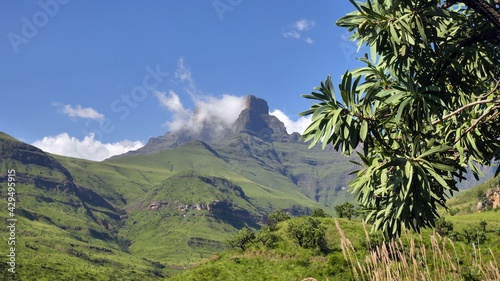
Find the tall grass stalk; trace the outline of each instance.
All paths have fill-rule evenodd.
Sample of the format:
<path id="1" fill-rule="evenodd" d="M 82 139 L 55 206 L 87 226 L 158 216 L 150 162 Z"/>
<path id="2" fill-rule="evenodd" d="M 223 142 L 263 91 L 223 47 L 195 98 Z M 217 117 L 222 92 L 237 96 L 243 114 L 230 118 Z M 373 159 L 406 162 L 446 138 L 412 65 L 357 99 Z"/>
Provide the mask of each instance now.
<path id="1" fill-rule="evenodd" d="M 428 242 L 421 235 L 417 236 L 408 232 L 402 237 L 381 243 L 375 247 L 364 225 L 368 248 L 356 249 L 341 228 L 337 220 L 335 220 L 341 239 L 341 248 L 345 259 L 349 265 L 354 280 L 381 280 L 420 280 L 424 281 L 445 280 L 478 280 L 495 281 L 500 280 L 500 274 L 498 264 L 493 253 L 490 248 L 488 257 L 482 257 L 480 249 L 473 245 L 471 250 L 467 251 L 465 245 L 461 244 L 463 252 L 458 255 L 454 242 L 434 232 L 430 235 Z"/>

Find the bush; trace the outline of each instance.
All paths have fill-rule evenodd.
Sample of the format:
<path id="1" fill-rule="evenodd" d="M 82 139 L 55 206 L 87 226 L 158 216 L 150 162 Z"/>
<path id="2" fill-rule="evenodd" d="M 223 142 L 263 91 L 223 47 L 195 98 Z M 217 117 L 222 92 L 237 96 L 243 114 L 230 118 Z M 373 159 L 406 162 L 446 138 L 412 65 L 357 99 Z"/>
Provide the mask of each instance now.
<path id="1" fill-rule="evenodd" d="M 487 237 L 486 236 L 485 232 L 481 230 L 473 228 L 465 228 L 463 231 L 463 235 L 466 240 L 467 240 L 468 244 L 481 244 L 485 242 Z"/>
<path id="2" fill-rule="evenodd" d="M 264 228 L 257 233 L 255 241 L 262 243 L 263 246 L 268 249 L 272 249 L 276 247 L 276 243 L 280 241 L 280 237 L 274 233 L 268 228 Z"/>
<path id="3" fill-rule="evenodd" d="M 276 210 L 268 215 L 267 222 L 267 224 L 270 230 L 272 231 L 277 230 L 277 224 L 280 222 L 285 221 L 290 219 L 290 216 L 282 210 L 280 209 L 278 210 Z"/>
<path id="4" fill-rule="evenodd" d="M 459 233 L 455 232 L 456 231 L 452 231 L 446 236 L 453 241 L 460 241 L 460 237 Z"/>
<path id="5" fill-rule="evenodd" d="M 227 242 L 230 246 L 235 248 L 239 248 L 243 251 L 246 249 L 248 244 L 252 242 L 255 238 L 255 234 L 252 231 L 245 227 L 243 227 L 234 237 L 229 239 Z"/>
<path id="6" fill-rule="evenodd" d="M 358 216 L 358 212 L 355 208 L 353 204 L 348 202 L 343 203 L 345 204 L 335 206 L 334 208 L 340 218 L 346 218 L 350 220 L 353 216 L 354 217 Z"/>
<path id="7" fill-rule="evenodd" d="M 453 208 L 448 211 L 451 216 L 453 216 L 457 214 L 458 214 L 459 210 L 458 208 Z"/>
<path id="8" fill-rule="evenodd" d="M 372 232 L 368 234 L 368 238 L 369 239 L 365 238 L 360 241 L 361 246 L 365 247 L 368 251 L 373 251 L 377 249 L 377 247 L 381 247 L 385 240 L 384 235 L 380 232 Z"/>
<path id="9" fill-rule="evenodd" d="M 453 223 L 445 220 L 444 218 L 439 218 L 436 220 L 436 224 L 435 229 L 438 234 L 442 236 L 446 236 L 451 232 L 453 231 Z"/>
<path id="10" fill-rule="evenodd" d="M 317 247 L 321 250 L 326 250 L 325 232 L 325 228 L 318 219 L 310 217 L 303 217 L 290 221 L 288 227 L 286 231 L 288 236 L 295 238 L 300 247 L 307 248 L 313 248 Z"/>
<path id="11" fill-rule="evenodd" d="M 486 231 L 487 221 L 485 220 L 481 220 L 479 224 L 481 228 L 485 233 Z"/>
<path id="12" fill-rule="evenodd" d="M 320 208 L 317 208 L 313 210 L 311 214 L 311 217 L 329 217 L 329 216 L 324 210 Z"/>

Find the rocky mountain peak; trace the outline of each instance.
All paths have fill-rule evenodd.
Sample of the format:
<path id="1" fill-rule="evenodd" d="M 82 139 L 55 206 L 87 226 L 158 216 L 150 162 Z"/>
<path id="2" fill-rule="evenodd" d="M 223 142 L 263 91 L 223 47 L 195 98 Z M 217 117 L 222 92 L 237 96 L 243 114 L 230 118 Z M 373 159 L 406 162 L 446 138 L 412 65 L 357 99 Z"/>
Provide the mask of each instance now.
<path id="1" fill-rule="evenodd" d="M 233 126 L 233 132 L 237 133 L 244 132 L 256 135 L 266 140 L 276 140 L 287 134 L 284 124 L 276 117 L 269 114 L 269 107 L 266 101 L 249 94 L 246 98 L 246 107 L 240 114 Z"/>
<path id="2" fill-rule="evenodd" d="M 255 112 L 255 114 L 268 114 L 269 112 L 269 107 L 267 103 L 264 99 L 258 98 L 254 95 L 250 95 L 246 97 L 245 104 L 245 108 Z"/>
<path id="3" fill-rule="evenodd" d="M 280 141 L 295 142 L 299 140 L 297 134 L 288 135 L 284 124 L 276 117 L 269 114 L 269 107 L 267 101 L 250 94 L 245 99 L 245 109 L 243 109 L 234 123 L 228 127 L 218 128 L 220 130 L 215 130 L 212 123 L 200 124 L 200 129 L 195 132 L 186 128 L 180 130 L 175 132 L 168 132 L 163 136 L 151 138 L 145 146 L 135 151 L 130 151 L 125 154 L 116 157 L 121 157 L 127 155 L 142 154 L 146 154 L 174 148 L 182 144 L 194 141 L 201 141 L 210 144 L 225 139 L 233 134 L 246 133 L 260 138 L 265 141 Z M 198 114 L 198 110 L 194 110 L 193 114 Z"/>

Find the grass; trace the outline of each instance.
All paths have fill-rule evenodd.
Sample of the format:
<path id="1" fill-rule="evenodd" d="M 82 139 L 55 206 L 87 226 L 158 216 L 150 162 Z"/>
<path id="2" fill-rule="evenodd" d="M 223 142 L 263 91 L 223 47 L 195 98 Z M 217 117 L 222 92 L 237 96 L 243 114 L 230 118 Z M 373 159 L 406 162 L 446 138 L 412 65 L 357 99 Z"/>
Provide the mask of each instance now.
<path id="1" fill-rule="evenodd" d="M 487 256 L 476 246 L 472 244 L 472 251 L 462 243 L 457 244 L 445 237 L 440 236 L 434 232 L 424 240 L 423 236 L 406 233 L 404 237 L 373 246 L 373 250 L 359 259 L 359 254 L 337 222 L 337 228 L 341 237 L 341 246 L 345 259 L 348 263 L 354 280 L 429 280 L 483 280 L 487 281 L 500 280 L 500 271 L 493 251 L 488 249 Z M 366 230 L 367 245 L 371 244 L 370 236 Z"/>
<path id="2" fill-rule="evenodd" d="M 166 276 L 169 272 L 158 268 L 152 263 L 135 256 L 124 253 L 108 245 L 95 244 L 91 241 L 87 242 L 76 239 L 74 235 L 54 225 L 41 221 L 32 221 L 18 216 L 16 231 L 16 275 L 11 274 L 7 270 L 6 257 L 2 258 L 0 269 L 0 279 L 5 280 L 159 280 Z M 1 249 L 3 253 L 7 252 L 7 244 L 2 243 Z M 7 236 L 2 228 L 2 237 Z"/>
<path id="3" fill-rule="evenodd" d="M 234 250 L 213 256 L 197 266 L 173 276 L 169 280 L 302 280 L 309 277 L 319 280 L 500 280 L 498 261 L 500 254 L 499 243 L 500 237 L 493 230 L 500 226 L 498 219 L 488 222 L 492 230 L 487 232 L 487 240 L 485 244 L 469 245 L 463 241 L 452 241 L 446 237 L 442 237 L 428 229 L 419 234 L 407 232 L 399 239 L 385 244 L 379 235 L 369 233 L 361 221 L 343 219 L 319 218 L 326 229 L 327 251 L 323 252 L 313 249 L 306 249 L 299 247 L 296 241 L 286 235 L 287 221 L 278 224 L 279 228 L 276 233 L 279 237 L 279 241 L 274 248 L 266 248 L 259 242 L 255 242 L 244 251 Z M 470 223 L 478 225 L 477 219 L 489 218 L 493 213 L 483 216 L 457 215 L 456 229 L 461 229 Z M 463 226 L 459 217 L 463 217 Z"/>

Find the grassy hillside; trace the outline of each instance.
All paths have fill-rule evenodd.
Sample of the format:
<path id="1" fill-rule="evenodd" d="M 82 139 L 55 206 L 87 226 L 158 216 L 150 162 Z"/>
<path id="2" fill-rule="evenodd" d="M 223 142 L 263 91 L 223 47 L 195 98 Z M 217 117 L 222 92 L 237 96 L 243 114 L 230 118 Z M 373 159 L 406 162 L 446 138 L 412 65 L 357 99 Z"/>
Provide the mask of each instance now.
<path id="1" fill-rule="evenodd" d="M 4 255 L 0 264 L 2 280 L 62 280 L 71 278 L 83 280 L 109 280 L 109 276 L 115 276 L 121 280 L 151 279 L 163 277 L 168 274 L 156 264 L 125 253 L 122 242 L 124 238 L 119 236 L 116 231 L 120 224 L 120 211 L 92 190 L 75 184 L 71 173 L 52 157 L 40 150 L 0 133 L 0 188 L 1 198 L 15 197 L 15 209 L 11 209 L 12 217 L 16 219 L 15 230 L 11 231 L 4 226 L 0 231 L 1 237 L 15 236 L 14 244 L 8 245 L 6 241 L 0 247 L 2 253 L 11 253 L 10 247 L 15 248 L 15 276 L 6 270 L 11 267 L 6 263 L 9 258 Z M 0 217 L 5 221 L 9 215 L 6 200 L 4 212 L 0 213 Z M 15 184 L 15 195 L 7 187 L 9 182 Z M 8 172 L 14 170 L 16 175 L 9 181 L 7 176 Z"/>
<path id="2" fill-rule="evenodd" d="M 259 214 L 240 187 L 224 179 L 204 176 L 192 171 L 186 171 L 177 174 L 167 179 L 134 202 L 127 209 L 128 218 L 126 223 L 119 233 L 135 242 L 131 244 L 130 251 L 134 254 L 160 260 L 176 266 L 186 266 L 197 262 L 218 251 L 226 249 L 224 240 L 244 226 L 255 228 L 260 227 L 253 218 L 258 218 Z"/>
<path id="3" fill-rule="evenodd" d="M 480 220 L 488 220 L 487 240 L 483 244 L 472 246 L 462 239 L 455 241 L 433 234 L 432 230 L 426 230 L 420 235 L 407 233 L 388 248 L 383 248 L 381 234 L 368 234 L 359 220 L 320 218 L 322 226 L 326 229 L 327 250 L 305 249 L 299 246 L 295 239 L 287 234 L 288 225 L 296 219 L 280 223 L 278 230 L 274 232 L 279 239 L 274 248 L 266 247 L 257 239 L 244 251 L 234 249 L 225 253 L 213 256 L 203 263 L 167 280 L 301 280 L 310 277 L 320 280 L 387 280 L 388 276 L 392 276 L 398 280 L 496 280 L 500 277 L 497 261 L 500 256 L 500 236 L 497 230 L 500 226 L 500 216 L 495 212 L 490 213 L 461 215 L 447 218 L 453 221 L 456 231 L 461 232 L 465 227 L 477 226 Z"/>

